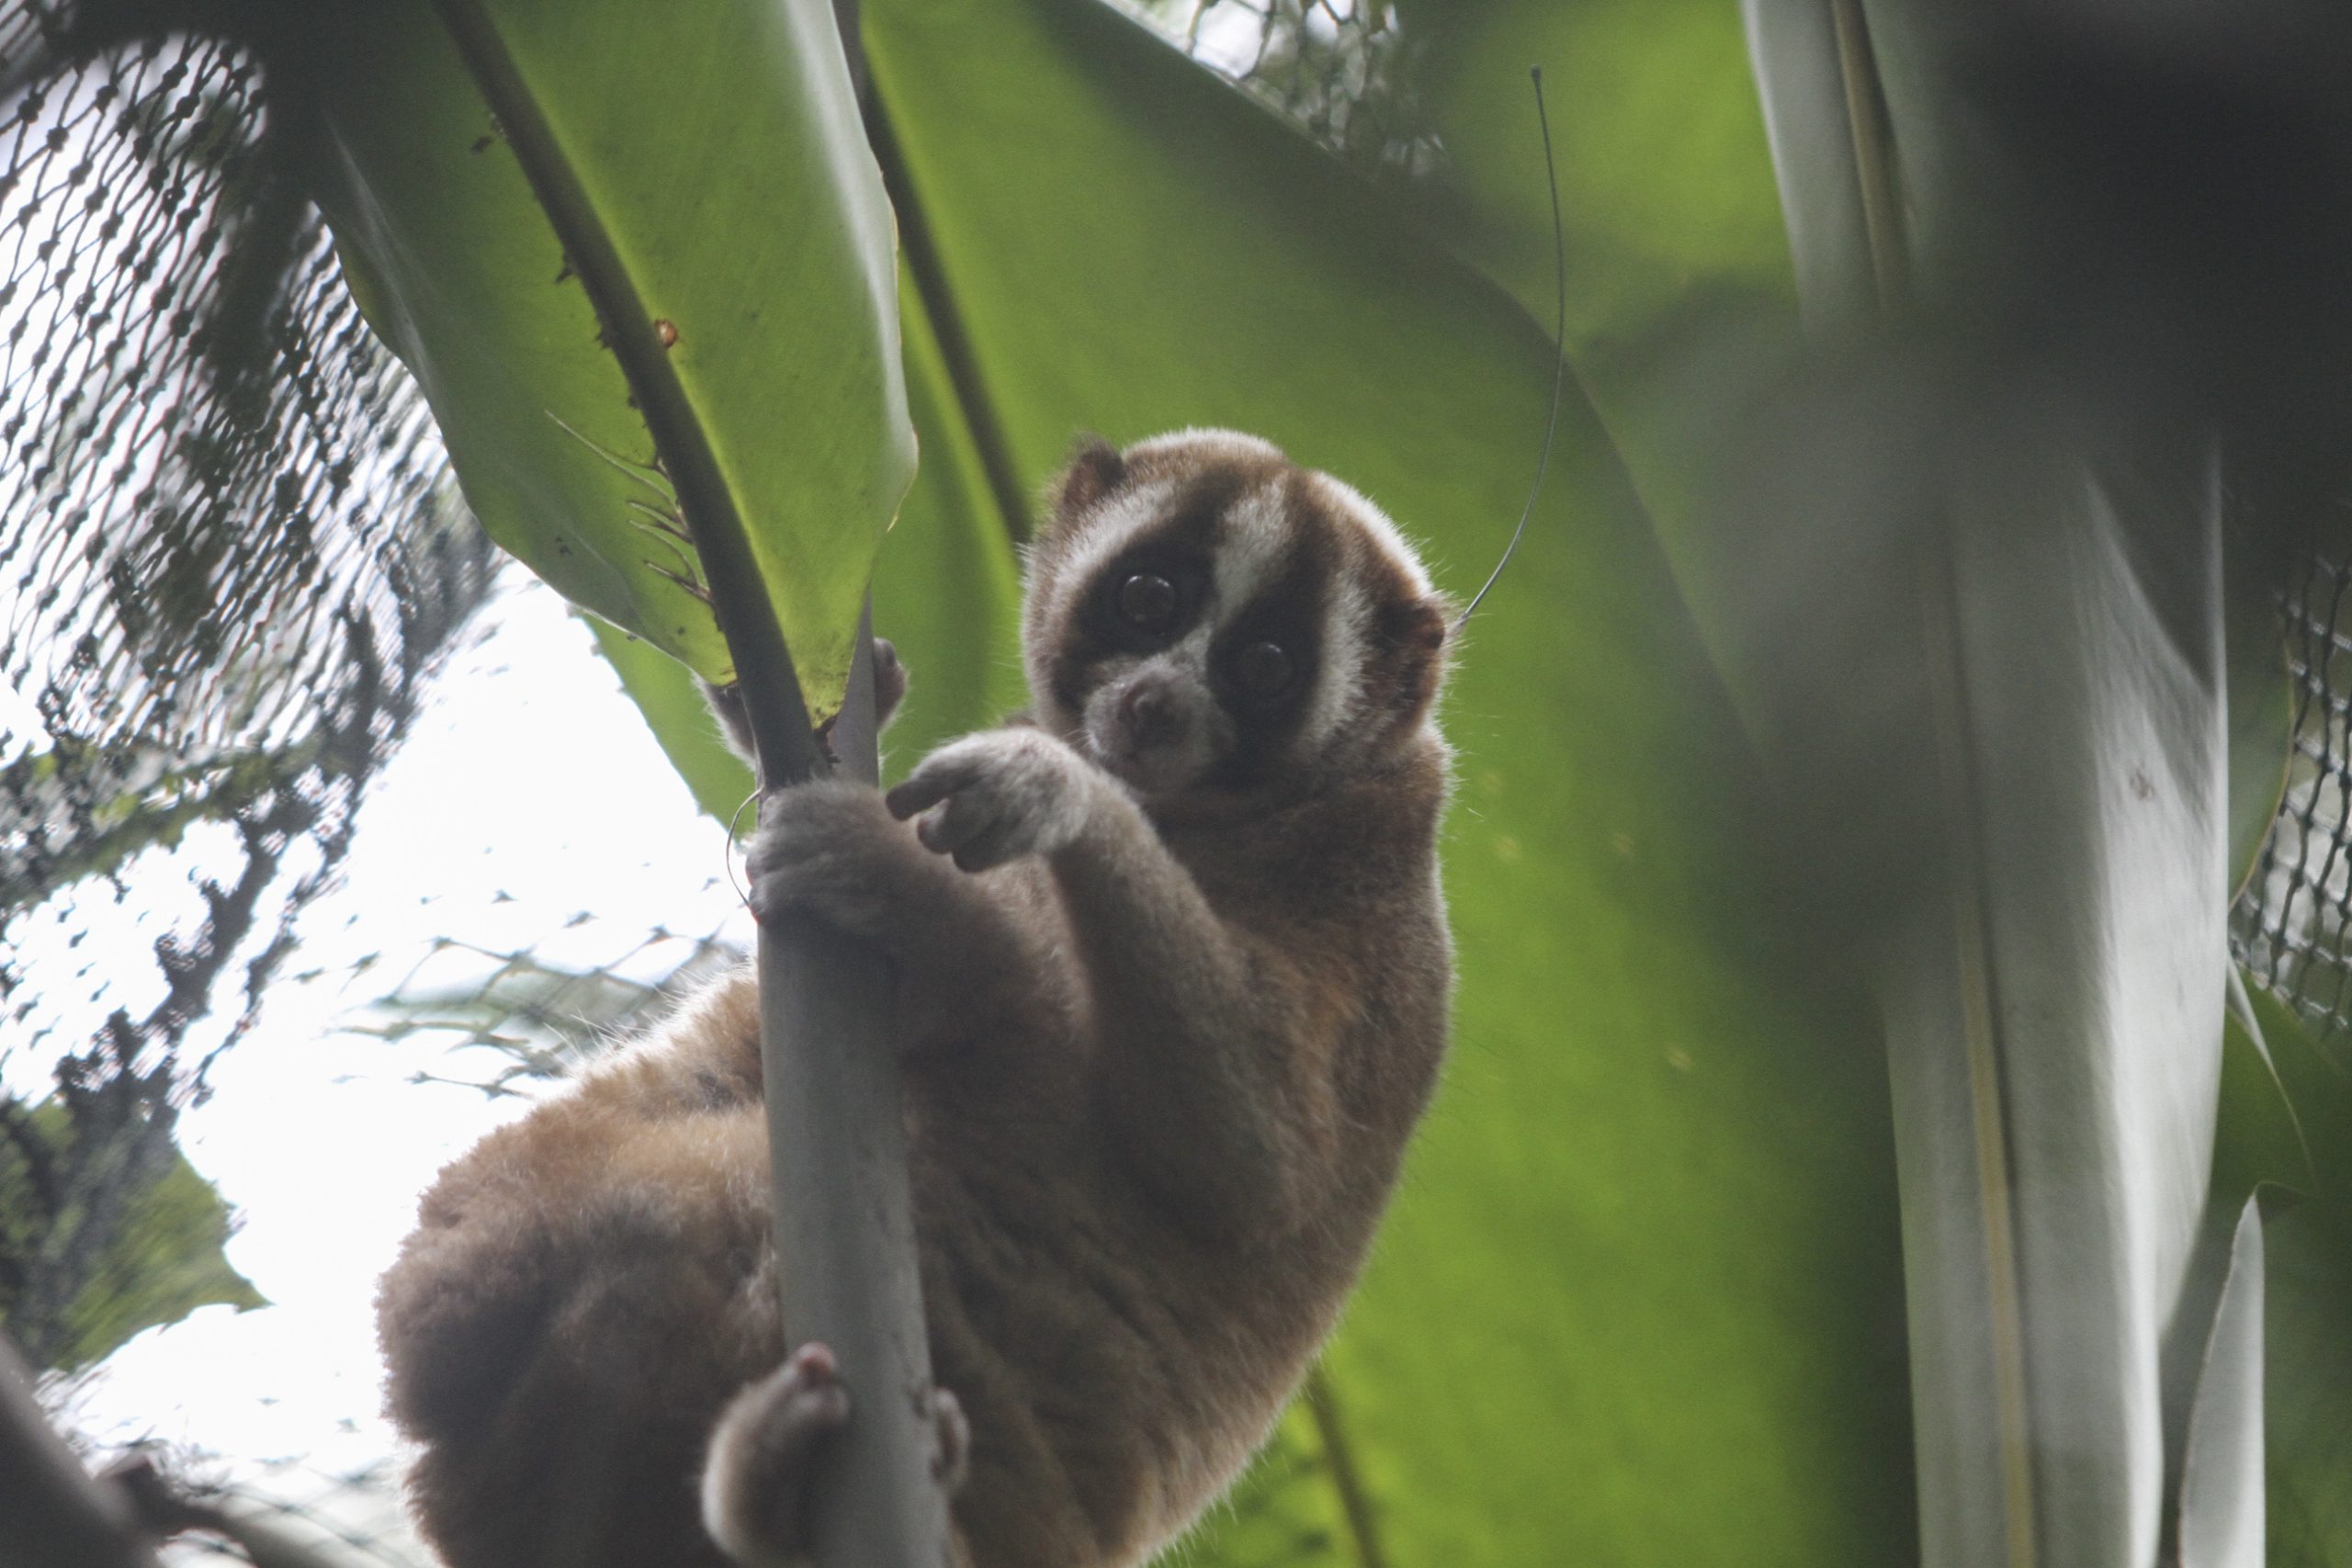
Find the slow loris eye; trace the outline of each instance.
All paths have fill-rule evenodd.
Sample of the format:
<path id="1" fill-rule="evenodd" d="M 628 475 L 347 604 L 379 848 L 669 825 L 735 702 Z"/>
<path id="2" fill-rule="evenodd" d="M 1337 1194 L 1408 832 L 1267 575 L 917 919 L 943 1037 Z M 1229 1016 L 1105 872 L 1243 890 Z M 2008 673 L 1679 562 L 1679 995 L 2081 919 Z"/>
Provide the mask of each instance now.
<path id="1" fill-rule="evenodd" d="M 1233 668 L 1235 678 L 1246 693 L 1254 699 L 1268 700 L 1280 695 L 1290 687 L 1295 674 L 1292 659 L 1282 647 L 1270 641 L 1260 641 L 1245 645 L 1235 656 Z"/>
<path id="2" fill-rule="evenodd" d="M 1139 572 L 1128 576 L 1120 586 L 1117 598 L 1119 613 L 1129 624 L 1145 630 L 1162 630 L 1172 621 L 1178 606 L 1177 588 L 1168 578 L 1154 573 Z"/>

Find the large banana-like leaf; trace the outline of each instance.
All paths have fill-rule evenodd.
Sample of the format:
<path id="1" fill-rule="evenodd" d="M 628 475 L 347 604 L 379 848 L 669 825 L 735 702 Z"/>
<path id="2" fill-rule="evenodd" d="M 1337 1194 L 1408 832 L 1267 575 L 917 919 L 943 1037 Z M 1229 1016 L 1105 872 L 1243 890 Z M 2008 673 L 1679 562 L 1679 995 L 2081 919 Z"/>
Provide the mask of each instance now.
<path id="1" fill-rule="evenodd" d="M 1758 228 L 1771 194 L 1734 28 L 1717 17 L 1644 36 L 1631 7 L 1485 6 L 1450 62 L 1463 186 L 1487 199 L 1542 204 L 1531 118 L 1476 62 L 1509 51 L 1514 28 L 1576 27 L 1564 99 L 1578 283 L 1569 337 L 1595 406 L 1571 412 L 1565 462 L 1527 555 L 1474 629 L 1453 712 L 1465 783 L 1448 851 L 1464 969 L 1460 1062 L 1315 1407 L 1295 1413 L 1268 1472 L 1204 1551 L 1236 1564 L 1279 1542 L 1295 1560 L 1897 1562 L 1914 1549 L 1885 1091 L 1867 1021 L 1835 985 L 1794 979 L 1812 963 L 1744 849 L 1765 830 L 1744 737 L 1701 649 L 1753 694 L 1757 639 L 1736 614 L 1744 582 L 1788 583 L 1697 527 L 1671 392 L 1628 347 L 1669 331 L 1693 291 L 1772 314 L 1789 263 Z M 1024 500 L 1081 427 L 1125 438 L 1183 422 L 1245 423 L 1358 480 L 1432 541 L 1452 585 L 1468 588 L 1498 547 L 1540 426 L 1545 347 L 1527 317 L 1431 238 L 1423 209 L 1381 199 L 1170 50 L 1080 0 L 928 5 L 869 5 L 876 109 L 910 234 L 908 380 L 930 464 L 883 558 L 876 614 L 916 672 L 904 746 L 982 719 L 1011 694 L 1011 551 Z M 2117 604 L 2141 591 L 2188 613 L 2162 617 L 2155 689 L 2074 693 L 2091 711 L 2161 740 L 2201 723 L 2199 585 L 2141 582 L 2096 500 L 2076 521 Z M 653 553 L 628 500 L 650 492 L 604 460 L 644 452 L 629 419 L 565 418 L 541 464 L 617 523 L 606 558 Z M 1733 85 L 1661 132 L 1691 151 L 1686 211 L 1655 212 L 1677 190 L 1604 132 L 1641 94 L 1629 61 Z M 2189 855 L 2213 812 L 2196 773 L 2155 771 L 2171 834 Z M 2183 1245 L 2167 1221 L 2133 1233 L 2119 1268 L 2163 1274 Z M 519 289 L 487 342 L 544 308 L 543 341 L 595 329 Z M 1478 260 L 1517 290 L 1544 263 L 1521 232 Z M 363 244 L 354 254 L 378 296 L 433 290 Z M 2127 965 L 2084 982 L 2100 1003 L 2129 1002 L 2142 974 Z M 2132 1091 L 2178 1110 L 2199 1091 L 2155 1073 Z M 2121 1135 L 2084 1159 L 2116 1173 L 2149 1151 Z M 1994 709 L 2016 690 L 1972 665 L 1959 685 Z M 2073 809 L 2106 812 L 2122 776 L 2086 779 Z M 654 572 L 629 585 L 650 604 L 692 604 Z M 1986 852 L 2014 872 L 2047 846 L 2033 840 Z M 2047 596 L 2015 610 L 2033 636 L 2059 608 Z M 2123 1337 L 2136 1359 L 2154 1342 L 2144 1310 Z M 353 186 L 400 185 L 398 159 Z M 576 376 L 618 378 L 594 351 Z"/>
<path id="2" fill-rule="evenodd" d="M 703 595 L 702 570 L 680 532 L 671 476 L 661 470 L 616 351 L 661 367 L 649 380 L 669 423 L 716 477 L 716 500 L 741 519 L 814 715 L 837 706 L 872 555 L 912 474 L 913 446 L 899 366 L 890 216 L 862 134 L 827 6 L 741 1 L 681 12 L 617 0 L 390 0 L 339 9 L 322 28 L 331 147 L 322 160 L 322 194 L 349 274 L 372 322 L 413 370 L 440 423 L 469 502 L 495 536 L 576 603 L 718 680 L 731 668 Z M 527 135 L 562 194 L 560 242 L 509 141 Z M 504 121 L 487 106 L 449 28 L 498 64 Z M 578 275 L 592 260 L 615 285 L 621 312 L 600 321 Z"/>
<path id="3" fill-rule="evenodd" d="M 1470 626 L 1448 713 L 1463 780 L 1446 848 L 1462 972 L 1455 1062 L 1371 1272 L 1329 1359 L 1322 1398 L 1295 1413 L 1267 1469 L 1187 1558 L 1227 1564 L 1344 1562 L 1890 1563 L 1912 1551 L 1911 1488 L 1893 1174 L 1882 1059 L 1863 1012 L 1834 984 L 1816 982 L 1751 848 L 1769 823 L 1748 751 L 1612 444 L 1573 390 L 1551 485 L 1517 563 Z M 1448 587 L 1474 588 L 1509 534 L 1541 436 L 1552 353 L 1544 328 L 1426 232 L 1415 208 L 1388 201 L 1205 71 L 1092 0 L 872 0 L 864 7 L 874 103 L 911 271 L 922 283 L 979 475 L 956 504 L 1016 508 L 1085 428 L 1122 440 L 1191 423 L 1248 426 L 1362 485 L 1428 544 Z M 926 658 L 883 612 L 895 585 L 886 552 L 876 613 L 924 687 Z M 919 487 L 900 532 L 936 525 Z M 1522 60 L 1497 85 L 1525 106 Z"/>
<path id="4" fill-rule="evenodd" d="M 885 538 L 874 576 L 875 624 L 913 671 L 911 688 L 884 741 L 886 771 L 895 777 L 940 741 L 994 723 L 1026 701 L 1021 665 L 1012 643 L 1018 618 L 1018 571 L 1011 542 L 1023 520 L 995 495 L 922 300 L 910 288 L 902 299 L 909 400 L 924 457 L 897 527 Z M 663 750 L 690 784 L 702 808 L 720 822 L 740 821 L 752 775 L 721 742 L 695 682 L 683 666 L 606 627 L 598 638 Z"/>
<path id="5" fill-rule="evenodd" d="M 334 156 L 321 154 L 326 203 L 364 304 L 420 378 L 470 501 L 499 536 L 592 608 L 712 677 L 740 680 L 764 785 L 790 783 L 822 767 L 813 720 L 844 712 L 848 774 L 872 778 L 870 676 L 861 612 L 872 555 L 910 476 L 912 450 L 896 333 L 897 282 L 890 225 L 831 7 L 820 0 L 738 0 L 684 17 L 619 0 L 417 0 L 407 7 L 341 10 L 321 27 Z M 877 953 L 807 927 L 762 932 L 758 968 L 768 1114 L 784 1319 L 792 1338 L 823 1339 L 868 1387 L 926 1387 L 896 1065 L 885 1048 L 887 977 Z M 817 1556 L 828 1563 L 934 1559 L 946 1550 L 945 1498 L 931 1473 L 923 1404 L 883 1399 L 846 1432 L 811 1520 Z M 665 113 L 625 112 L 668 69 L 684 91 Z"/>

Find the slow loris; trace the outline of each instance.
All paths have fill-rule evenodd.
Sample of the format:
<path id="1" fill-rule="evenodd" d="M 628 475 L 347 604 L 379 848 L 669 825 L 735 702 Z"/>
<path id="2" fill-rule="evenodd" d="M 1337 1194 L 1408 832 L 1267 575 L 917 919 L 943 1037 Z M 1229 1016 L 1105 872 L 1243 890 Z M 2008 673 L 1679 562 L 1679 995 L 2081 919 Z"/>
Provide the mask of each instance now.
<path id="1" fill-rule="evenodd" d="M 847 783 L 817 783 L 772 800 L 752 850 L 754 908 L 763 919 L 806 915 L 876 942 L 893 961 L 922 1286 L 946 1439 L 967 1458 L 952 1509 L 959 1551 L 975 1568 L 1104 1568 L 1140 1562 L 1220 1494 L 1259 1445 L 1340 1310 L 1432 1084 L 1446 1038 L 1451 956 L 1434 853 L 1449 760 L 1431 712 L 1447 664 L 1448 607 L 1394 525 L 1358 492 L 1246 434 L 1190 430 L 1119 450 L 1091 443 L 1058 480 L 1028 563 L 1022 639 L 1035 705 L 1027 721 L 946 744 L 887 795 Z M 821 1347 L 786 1359 L 776 1312 L 754 986 L 741 974 L 444 1170 L 379 1295 L 392 1415 L 424 1448 L 411 1486 L 423 1529 L 454 1568 L 786 1562 L 801 1547 L 802 1458 L 853 1411 Z"/>

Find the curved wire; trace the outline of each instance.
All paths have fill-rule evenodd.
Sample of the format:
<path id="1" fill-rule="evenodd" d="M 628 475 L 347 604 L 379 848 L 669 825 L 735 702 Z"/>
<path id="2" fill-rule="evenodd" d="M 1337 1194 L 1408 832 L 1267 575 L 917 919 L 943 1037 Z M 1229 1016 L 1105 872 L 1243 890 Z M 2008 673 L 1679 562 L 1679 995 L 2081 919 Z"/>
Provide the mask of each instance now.
<path id="1" fill-rule="evenodd" d="M 1494 585 L 1518 547 L 1542 490 L 1555 434 L 1566 371 L 1565 346 L 1566 290 L 1564 238 L 1558 186 L 1539 66 L 1530 66 L 1544 149 L 1555 245 L 1555 317 L 1554 376 L 1545 431 L 1534 479 L 1514 532 L 1491 574 L 1456 619 L 1452 629 L 1457 633 Z"/>
<path id="2" fill-rule="evenodd" d="M 737 829 L 743 811 L 759 798 L 761 793 L 756 787 L 738 806 L 729 820 L 724 862 L 730 885 L 740 901 L 747 909 L 752 908 L 749 893 L 736 874 L 735 852 L 738 842 Z"/>

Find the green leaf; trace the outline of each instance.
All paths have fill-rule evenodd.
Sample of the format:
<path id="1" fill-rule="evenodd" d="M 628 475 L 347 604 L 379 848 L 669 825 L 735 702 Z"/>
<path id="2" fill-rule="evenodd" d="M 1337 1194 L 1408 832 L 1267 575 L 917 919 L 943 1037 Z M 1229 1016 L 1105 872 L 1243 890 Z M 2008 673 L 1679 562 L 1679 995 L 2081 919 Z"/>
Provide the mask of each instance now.
<path id="1" fill-rule="evenodd" d="M 2345 1040 L 2321 1037 L 2288 1002 L 2262 986 L 2248 984 L 2246 991 L 2264 1060 L 2285 1103 L 2291 1128 L 2278 1128 L 2279 1111 L 2266 1109 L 2257 1126 L 2269 1129 L 2238 1140 L 2237 1148 L 2267 1151 L 2263 1165 L 2295 1174 L 2294 1156 L 2300 1154 L 2309 1176 L 2301 1180 L 2274 1177 L 2282 1186 L 2352 1203 L 2352 1064 Z"/>
<path id="2" fill-rule="evenodd" d="M 1516 565 L 1469 629 L 1447 711 L 1463 780 L 1445 849 L 1461 974 L 1453 1064 L 1371 1269 L 1326 1364 L 1365 1521 L 1331 1548 L 1340 1562 L 1871 1563 L 1905 1561 L 1914 1541 L 1898 1261 L 1883 1070 L 1867 1010 L 1819 970 L 1751 850 L 1768 825 L 1751 758 L 1615 447 L 1573 391 L 1549 488 Z M 1069 0 L 869 0 L 864 10 L 875 97 L 911 269 L 953 312 L 970 426 L 995 435 L 1013 494 L 1034 493 L 1081 429 L 1125 441 L 1184 423 L 1249 427 L 1364 489 L 1429 547 L 1446 586 L 1466 592 L 1498 555 L 1534 465 L 1552 347 L 1515 302 L 1429 237 L 1419 220 L 1207 73 L 1105 7 Z M 1264 1562 L 1240 1519 L 1212 1520 L 1185 1561 Z M 1329 1473 L 1306 1466 L 1286 1484 L 1309 1488 L 1284 1517 L 1345 1518 Z M 1245 1490 L 1238 1511 L 1276 1507 Z"/>
<path id="3" fill-rule="evenodd" d="M 178 1321 L 200 1306 L 224 1303 L 243 1311 L 268 1305 L 267 1300 L 227 1261 L 222 1249 L 232 1231 L 230 1210 L 216 1190 L 175 1152 L 171 1166 L 131 1206 L 100 1258 L 91 1280 L 65 1310 L 70 1339 L 57 1364 L 71 1367 L 96 1361 L 144 1328 Z"/>
<path id="4" fill-rule="evenodd" d="M 341 11 L 329 28 L 327 107 L 334 144 L 320 197 L 368 318 L 415 374 L 440 424 L 469 502 L 493 535 L 574 602 L 718 681 L 732 671 L 707 605 L 690 589 L 701 570 L 677 532 L 674 496 L 612 349 L 640 367 L 671 429 L 744 527 L 815 716 L 836 707 L 873 552 L 910 477 L 914 451 L 899 365 L 889 215 L 864 143 L 828 7 L 807 1 L 700 6 L 690 17 L 616 0 L 560 5 L 525 0 L 394 0 Z M 494 120 L 443 21 L 499 64 L 505 119 Z M 523 136 L 562 194 L 560 237 L 509 141 Z M 574 268 L 595 265 L 622 307 L 601 324 Z M 614 113 L 614 105 L 656 103 L 661 112 Z"/>
<path id="5" fill-rule="evenodd" d="M 2336 1198 L 2290 1207 L 2268 1217 L 2265 1226 L 2266 1438 L 2270 1563 L 2275 1568 L 2344 1568 L 2352 1563 L 2352 1427 L 2344 1417 L 2352 1405 L 2352 1207 Z"/>
<path id="6" fill-rule="evenodd" d="M 2187 1433 L 2178 1534 L 2181 1568 L 2262 1568 L 2265 1557 L 2263 1392 L 2264 1370 L 2264 1233 L 2257 1203 L 2247 1199 L 2232 1231 L 2226 1281 L 2212 1325 Z"/>
<path id="7" fill-rule="evenodd" d="M 2227 1073 L 2217 1170 L 2263 1176 L 2278 1185 L 2265 1190 L 2264 1384 L 2269 1563 L 2275 1568 L 2352 1568 L 2352 1447 L 2344 1415 L 2352 1405 L 2352 1074 L 2338 1043 L 2324 1042 L 2278 995 L 2249 985 L 2247 1010 L 2259 1036 L 2233 1022 L 2233 1041 L 2243 1039 L 2263 1070 Z"/>
<path id="8" fill-rule="evenodd" d="M 897 525 L 885 541 L 874 577 L 875 623 L 877 633 L 892 639 L 910 674 L 910 693 L 885 738 L 886 777 L 901 773 L 938 743 L 997 722 L 1027 702 L 1025 680 L 1016 649 L 1021 585 L 1011 541 L 1026 534 L 1026 515 L 1010 515 L 992 490 L 978 436 L 958 398 L 934 320 L 910 281 L 902 293 L 909 396 L 925 457 Z"/>
<path id="9" fill-rule="evenodd" d="M 2324 1190 L 2295 1106 L 2289 1097 L 2273 1053 L 2298 1053 L 2301 1029 L 2290 1010 L 2261 986 L 2245 981 L 2243 975 L 2233 976 L 2232 1003 L 2224 1026 L 2223 1056 L 2211 1183 L 2218 1202 L 2238 1203 L 2266 1184 L 2308 1197 Z"/>
<path id="10" fill-rule="evenodd" d="M 69 1370 L 95 1362 L 145 1328 L 177 1322 L 200 1306 L 225 1303 L 244 1311 L 269 1303 L 226 1259 L 222 1249 L 233 1229 L 230 1208 L 174 1146 L 159 1170 L 134 1192 L 81 1277 L 67 1280 L 70 1291 L 53 1323 L 29 1324 L 0 1317 L 16 1338 L 45 1348 L 45 1364 Z M 0 1141 L 0 1215 L 30 1215 L 46 1212 L 34 1196 L 32 1174 L 12 1141 Z M 63 1106 L 53 1100 L 36 1106 L 24 1119 L 31 1135 L 44 1139 L 62 1160 L 72 1139 L 72 1123 Z M 48 1257 L 60 1258 L 74 1253 L 78 1216 L 69 1210 L 51 1235 L 36 1238 Z"/>
<path id="11" fill-rule="evenodd" d="M 1017 634 L 1020 581 L 1010 542 L 1015 526 L 994 500 L 973 434 L 956 397 L 933 330 L 919 298 L 910 289 L 902 299 L 910 405 L 926 458 L 876 561 L 873 587 L 876 632 L 892 639 L 912 676 L 910 692 L 884 739 L 886 779 L 901 775 L 933 745 L 992 724 L 1026 702 L 1025 686 L 1012 644 Z M 752 773 L 721 739 L 695 681 L 683 666 L 592 617 L 600 650 L 613 665 L 660 744 L 707 814 L 748 833 L 755 818 L 741 807 L 752 790 Z"/>
<path id="12" fill-rule="evenodd" d="M 1842 251 L 1843 231 L 1834 227 L 1792 255 L 1739 13 L 1733 6 L 1661 7 L 1636 0 L 1584 0 L 1573 6 L 1482 0 L 1413 17 L 1429 62 L 1418 84 L 1434 131 L 1450 153 L 1423 193 L 1422 227 L 1507 288 L 1539 322 L 1553 320 L 1554 259 L 1544 153 L 1525 73 L 1532 63 L 1543 70 L 1560 177 L 1567 271 L 1566 352 L 1652 519 L 1677 580 L 1697 613 L 1698 633 L 1738 693 L 1747 672 L 1736 667 L 1717 604 L 1742 592 L 1747 580 L 1738 551 L 1719 536 L 1724 509 L 1708 505 L 1703 485 L 1729 418 L 1756 378 L 1753 344 L 1782 342 L 1797 318 L 1792 275 Z"/>
<path id="13" fill-rule="evenodd" d="M 1757 25 L 1745 33 L 1732 6 L 1659 7 L 1638 0 L 1591 0 L 1559 6 L 1478 0 L 1409 18 L 1429 63 L 1417 83 L 1433 130 L 1450 152 L 1425 193 L 1431 232 L 1504 285 L 1541 321 L 1552 319 L 1551 220 L 1532 107 L 1520 87 L 1529 62 L 1543 66 L 1560 164 L 1568 265 L 1567 353 L 1656 523 L 1669 560 L 1736 699 L 1775 677 L 1733 633 L 1756 566 L 1731 530 L 1739 512 L 1710 503 L 1703 477 L 1759 378 L 1774 375 L 1777 350 L 1801 305 L 1808 326 L 1831 330 L 1866 317 L 1879 293 L 1829 5 L 1748 5 Z M 2250 870 L 2278 800 L 2288 757 L 2289 713 L 2269 558 L 2248 548 L 2238 529 L 2229 540 L 2231 863 L 2235 873 Z M 1779 84 L 1769 139 L 1752 73 Z M 1803 175 L 1785 183 L 1786 210 L 1775 193 L 1774 162 Z"/>

